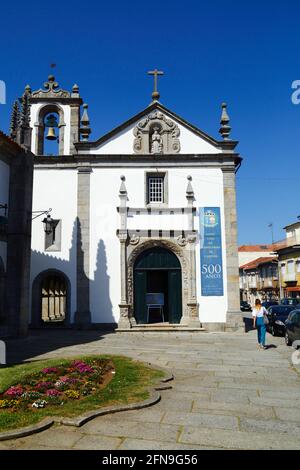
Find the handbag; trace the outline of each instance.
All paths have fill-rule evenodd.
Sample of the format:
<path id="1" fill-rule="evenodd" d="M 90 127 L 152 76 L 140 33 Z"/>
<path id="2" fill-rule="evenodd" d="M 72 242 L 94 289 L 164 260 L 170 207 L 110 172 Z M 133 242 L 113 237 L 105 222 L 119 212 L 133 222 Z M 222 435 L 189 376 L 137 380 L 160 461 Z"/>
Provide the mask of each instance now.
<path id="1" fill-rule="evenodd" d="M 265 313 L 263 319 L 264 317 L 264 325 L 268 325 L 269 324 L 269 320 L 266 314 Z"/>

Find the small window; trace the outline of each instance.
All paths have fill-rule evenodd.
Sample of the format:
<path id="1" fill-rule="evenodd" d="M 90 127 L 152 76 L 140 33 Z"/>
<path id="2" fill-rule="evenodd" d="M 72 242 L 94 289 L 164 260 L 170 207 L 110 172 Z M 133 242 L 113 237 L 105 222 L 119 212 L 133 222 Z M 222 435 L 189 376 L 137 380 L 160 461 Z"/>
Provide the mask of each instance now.
<path id="1" fill-rule="evenodd" d="M 164 203 L 164 176 L 149 176 L 148 179 L 148 203 Z"/>
<path id="2" fill-rule="evenodd" d="M 45 251 L 61 251 L 61 220 L 54 220 L 53 223 L 52 230 L 49 234 L 45 233 Z"/>

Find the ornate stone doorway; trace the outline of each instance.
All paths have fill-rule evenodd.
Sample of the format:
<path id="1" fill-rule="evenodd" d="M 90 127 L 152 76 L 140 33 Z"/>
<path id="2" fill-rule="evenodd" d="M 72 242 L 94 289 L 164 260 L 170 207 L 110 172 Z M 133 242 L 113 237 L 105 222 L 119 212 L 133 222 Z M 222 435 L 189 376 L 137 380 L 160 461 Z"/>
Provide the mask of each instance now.
<path id="1" fill-rule="evenodd" d="M 182 284 L 181 267 L 180 262 L 176 255 L 166 248 L 156 247 L 143 251 L 137 258 L 134 265 L 134 316 L 137 324 L 160 323 L 165 323 L 179 324 L 182 317 Z"/>

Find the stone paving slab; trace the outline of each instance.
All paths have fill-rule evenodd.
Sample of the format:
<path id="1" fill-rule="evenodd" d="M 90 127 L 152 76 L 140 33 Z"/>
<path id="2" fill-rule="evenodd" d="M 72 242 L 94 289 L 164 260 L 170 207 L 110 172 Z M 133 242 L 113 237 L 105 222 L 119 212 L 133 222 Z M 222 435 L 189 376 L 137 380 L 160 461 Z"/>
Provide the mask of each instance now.
<path id="1" fill-rule="evenodd" d="M 195 400 L 192 412 L 205 412 L 209 411 L 210 413 L 217 414 L 227 415 L 239 417 L 247 416 L 248 417 L 264 419 L 275 419 L 276 417 L 275 413 L 272 407 L 263 407 L 251 405 L 240 404 L 234 403 L 212 402 L 204 402 L 200 400 Z"/>
<path id="2" fill-rule="evenodd" d="M 250 431 L 268 433 L 283 433 L 292 434 L 300 437 L 300 424 L 292 423 L 286 423 L 278 421 L 270 420 L 271 421 L 254 419 L 244 418 L 240 418 L 239 425 L 240 423 L 240 430 L 245 431 Z"/>
<path id="3" fill-rule="evenodd" d="M 274 411 L 276 416 L 281 420 L 285 421 L 296 422 L 300 423 L 300 409 L 296 408 L 274 407 Z"/>
<path id="4" fill-rule="evenodd" d="M 98 436 L 92 436 L 84 436 L 78 441 L 76 443 L 71 449 L 78 450 L 115 450 L 119 448 L 123 439 L 96 435 Z"/>
<path id="5" fill-rule="evenodd" d="M 176 442 L 180 430 L 179 426 L 168 425 L 149 422 L 140 422 L 124 421 L 117 423 L 110 423 L 108 427 L 105 417 L 100 417 L 90 422 L 80 428 L 80 433 L 96 435 L 99 434 L 107 436 L 120 437 L 130 437 L 138 439 L 142 436 L 146 439 L 151 439 L 155 436 L 156 440 L 161 441 Z"/>
<path id="6" fill-rule="evenodd" d="M 126 438 L 119 448 L 119 450 L 167 450 L 214 450 L 212 447 L 206 447 L 195 445 L 190 445 L 171 442 L 167 443 L 161 443 L 157 441 L 151 440 L 138 439 L 134 439 Z M 217 450 L 221 450 L 218 448 L 214 449 Z"/>
<path id="7" fill-rule="evenodd" d="M 227 429 L 238 430 L 238 419 L 234 417 L 230 416 L 225 416 L 203 413 L 191 413 L 171 412 L 167 412 L 164 416 L 162 422 L 164 423 L 178 425 L 187 426 L 185 425 L 192 426 L 202 427 L 217 429 Z"/>
<path id="8" fill-rule="evenodd" d="M 287 450 L 299 449 L 300 445 L 300 437 L 288 435 L 286 436 L 276 433 L 272 434 L 252 432 L 247 432 L 224 430 L 215 430 L 203 428 L 185 427 L 183 432 L 179 440 L 180 443 L 189 444 L 193 444 L 211 447 L 217 447 L 219 446 L 225 449 L 249 450 L 253 449 L 264 450 L 278 449 Z"/>

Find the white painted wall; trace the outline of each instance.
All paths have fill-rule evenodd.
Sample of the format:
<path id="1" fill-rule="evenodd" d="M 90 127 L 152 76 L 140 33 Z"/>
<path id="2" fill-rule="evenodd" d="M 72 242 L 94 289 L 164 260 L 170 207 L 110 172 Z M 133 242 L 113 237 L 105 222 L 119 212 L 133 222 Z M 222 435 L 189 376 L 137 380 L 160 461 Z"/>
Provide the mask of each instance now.
<path id="1" fill-rule="evenodd" d="M 60 252 L 44 252 L 44 246 L 45 236 L 42 221 L 45 216 L 36 218 L 32 223 L 32 244 L 31 273 L 31 283 L 40 272 L 49 269 L 57 269 L 64 272 L 70 280 L 72 286 L 71 297 L 71 310 L 72 316 L 76 309 L 76 250 L 75 225 L 77 214 L 77 169 L 54 170 L 44 169 L 35 169 L 34 173 L 33 196 L 33 211 L 45 210 L 52 208 L 51 216 L 54 219 L 62 220 L 62 248 Z"/>
<path id="2" fill-rule="evenodd" d="M 239 267 L 243 266 L 248 263 L 262 257 L 267 257 L 274 256 L 274 252 L 268 251 L 264 251 L 254 252 L 248 251 L 250 252 L 240 252 L 238 253 L 239 263 Z"/>
<path id="3" fill-rule="evenodd" d="M 140 119 L 112 138 L 99 146 L 91 149 L 88 151 L 92 154 L 134 154 L 133 148 L 134 140 L 133 130 L 137 124 L 141 119 Z M 210 154 L 223 153 L 211 144 L 207 142 L 196 134 L 180 124 L 177 123 L 180 130 L 180 136 L 179 136 L 181 147 L 180 153 L 185 154 Z"/>
<path id="4" fill-rule="evenodd" d="M 64 155 L 70 155 L 70 105 L 63 105 L 59 103 L 53 103 L 54 106 L 55 104 L 63 110 L 64 114 L 64 121 L 65 125 L 64 130 Z M 49 102 L 44 102 L 40 103 L 35 103 L 31 105 L 31 119 L 30 124 L 33 130 L 32 133 L 32 137 L 31 150 L 34 154 L 36 151 L 36 129 L 35 124 L 38 124 L 38 117 L 40 109 L 49 104 Z"/>
<path id="5" fill-rule="evenodd" d="M 126 178 L 126 186 L 128 194 L 128 207 L 144 207 L 144 174 L 147 169 L 130 168 L 114 169 L 100 169 L 94 168 L 91 178 L 90 249 L 90 260 L 91 288 L 90 293 L 92 318 L 95 323 L 118 321 L 119 316 L 120 288 L 120 243 L 115 232 L 119 228 L 120 218 L 115 208 L 120 204 L 118 195 L 120 184 L 120 177 L 122 173 Z M 223 269 L 226 274 L 226 263 L 223 202 L 223 179 L 221 170 L 209 169 L 196 169 L 191 172 L 190 168 L 172 169 L 168 168 L 169 188 L 169 207 L 184 207 L 187 203 L 186 198 L 187 176 L 192 173 L 196 207 L 215 206 L 221 206 L 222 222 Z M 196 250 L 197 280 L 198 299 L 200 306 L 200 318 L 202 322 L 226 322 L 227 294 L 226 276 L 224 273 L 224 297 L 201 297 L 200 270 L 200 248 L 198 244 Z M 145 215 L 134 217 L 129 223 L 129 228 L 155 229 L 161 227 L 167 229 L 167 218 L 163 215 L 159 216 Z M 177 229 L 187 229 L 187 221 L 180 215 L 173 214 L 173 223 Z M 195 218 L 195 228 L 199 229 L 199 210 Z M 113 311 L 113 320 L 111 315 Z"/>

